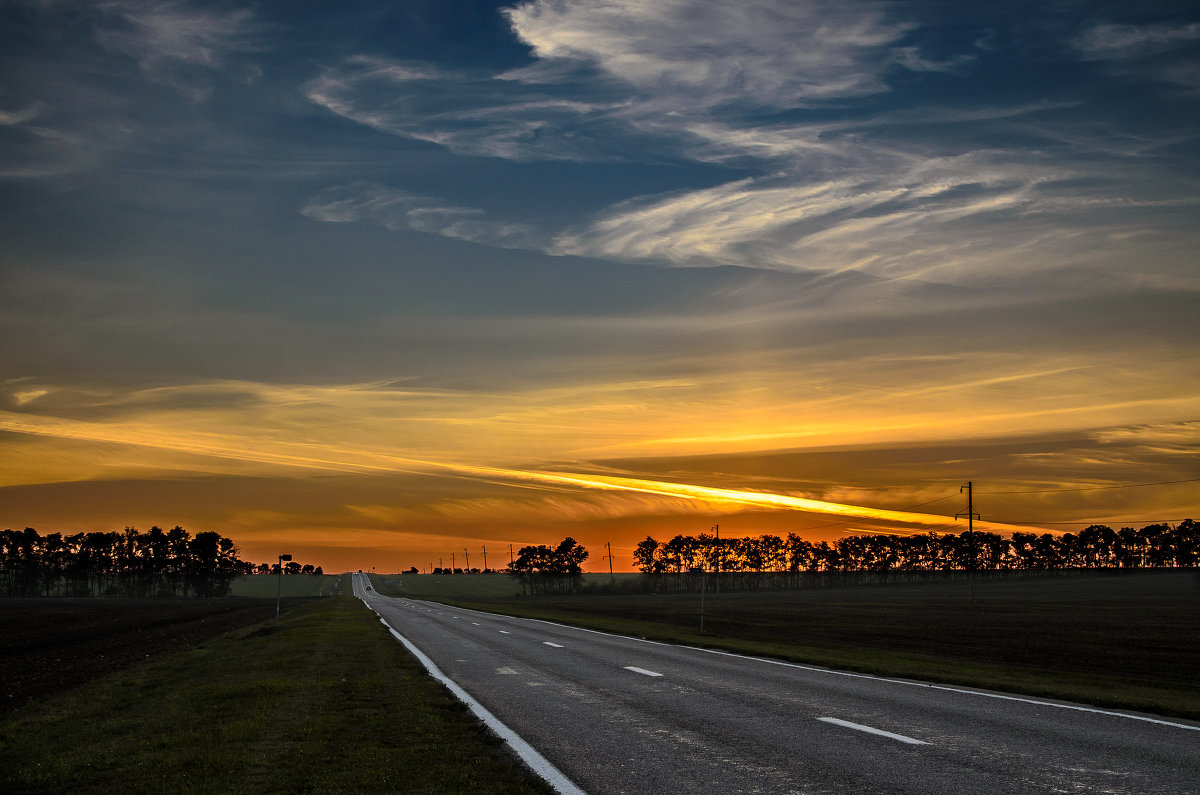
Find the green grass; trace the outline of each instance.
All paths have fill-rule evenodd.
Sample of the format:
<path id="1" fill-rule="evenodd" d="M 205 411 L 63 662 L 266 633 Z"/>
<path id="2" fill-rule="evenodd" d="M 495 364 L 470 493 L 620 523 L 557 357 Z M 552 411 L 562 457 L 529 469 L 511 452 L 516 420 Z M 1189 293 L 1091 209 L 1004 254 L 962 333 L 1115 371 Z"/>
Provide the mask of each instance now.
<path id="1" fill-rule="evenodd" d="M 231 596 L 246 597 L 275 598 L 278 594 L 285 598 L 294 597 L 326 596 L 338 593 L 341 575 L 286 575 L 282 577 L 275 575 L 247 575 L 238 578 L 231 583 Z"/>
<path id="2" fill-rule="evenodd" d="M 543 782 L 532 777 L 468 711 L 425 672 L 348 590 L 344 595 L 303 605 L 286 614 L 278 628 L 271 622 L 247 626 L 184 651 L 158 655 L 87 684 L 24 707 L 0 720 L 0 791 L 31 793 L 72 791 L 273 792 L 340 792 L 358 790 L 418 793 L 464 792 L 493 793 L 551 792 Z"/>
<path id="3" fill-rule="evenodd" d="M 1097 575 L 977 582 L 972 604 L 965 583 L 834 588 L 784 592 L 723 592 L 718 602 L 710 589 L 706 597 L 704 634 L 699 631 L 699 595 L 641 593 L 522 597 L 512 578 L 473 576 L 377 576 L 373 579 L 381 593 L 430 599 L 509 614 L 557 621 L 623 634 L 734 651 L 856 671 L 980 687 L 1200 719 L 1200 576 L 1193 572 L 1160 572 L 1134 575 Z M 609 581 L 608 575 L 592 575 L 586 579 L 593 588 Z"/>

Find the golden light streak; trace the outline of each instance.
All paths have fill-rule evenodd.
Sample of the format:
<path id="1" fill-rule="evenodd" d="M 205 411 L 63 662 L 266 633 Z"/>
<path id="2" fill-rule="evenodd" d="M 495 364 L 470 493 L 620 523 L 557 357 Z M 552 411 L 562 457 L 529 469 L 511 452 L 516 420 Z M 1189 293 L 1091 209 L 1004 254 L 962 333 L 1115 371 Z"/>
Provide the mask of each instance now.
<path id="1" fill-rule="evenodd" d="M 426 462 L 433 466 L 447 466 L 459 471 L 487 473 L 494 477 L 505 476 L 551 483 L 571 484 L 584 488 L 627 491 L 652 494 L 720 504 L 735 504 L 746 507 L 780 509 L 877 520 L 926 526 L 943 526 L 948 522 L 946 516 L 874 508 L 836 503 L 767 492 L 745 491 L 622 477 L 533 471 Z M 1033 527 L 978 521 L 974 525 L 981 530 L 1005 533 L 1020 531 L 1041 530 Z"/>
<path id="2" fill-rule="evenodd" d="M 259 444 L 215 443 L 210 433 L 166 434 L 159 430 L 54 418 L 35 418 L 10 412 L 0 412 L 0 430 L 26 434 L 133 445 L 290 467 L 338 472 L 431 474 L 440 472 L 473 479 L 514 485 L 533 484 L 543 487 L 568 487 L 649 494 L 750 508 L 786 510 L 877 520 L 926 527 L 946 525 L 947 516 L 872 508 L 767 492 L 747 491 L 626 477 L 533 470 L 409 458 L 365 449 L 345 449 L 310 443 L 273 443 L 304 450 L 305 454 L 265 450 Z M 1039 529 L 991 522 L 976 522 L 981 531 L 1006 532 Z"/>

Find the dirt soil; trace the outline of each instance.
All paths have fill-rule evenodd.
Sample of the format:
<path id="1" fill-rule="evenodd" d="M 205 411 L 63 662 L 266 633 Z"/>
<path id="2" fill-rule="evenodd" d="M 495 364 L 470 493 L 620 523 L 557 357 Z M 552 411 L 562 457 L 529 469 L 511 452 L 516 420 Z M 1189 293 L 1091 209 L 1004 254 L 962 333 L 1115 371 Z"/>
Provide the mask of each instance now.
<path id="1" fill-rule="evenodd" d="M 207 640 L 228 632 L 275 619 L 275 600 L 243 598 L 196 599 L 74 598 L 28 599 L 0 599 L 0 713 L 8 713 L 41 696 L 71 688 L 153 655 L 202 646 Z M 304 600 L 286 600 L 290 606 Z"/>

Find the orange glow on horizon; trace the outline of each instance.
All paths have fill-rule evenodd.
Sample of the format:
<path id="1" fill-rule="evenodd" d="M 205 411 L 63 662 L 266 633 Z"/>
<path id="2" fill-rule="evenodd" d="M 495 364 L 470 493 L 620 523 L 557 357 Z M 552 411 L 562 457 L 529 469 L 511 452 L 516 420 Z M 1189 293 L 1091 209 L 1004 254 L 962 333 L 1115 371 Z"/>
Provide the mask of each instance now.
<path id="1" fill-rule="evenodd" d="M 473 479 L 651 494 L 723 505 L 735 505 L 750 509 L 774 509 L 869 519 L 928 527 L 945 525 L 946 516 L 857 506 L 760 491 L 748 491 L 625 477 L 499 467 L 401 457 L 370 450 L 333 448 L 312 444 L 285 444 L 281 446 L 304 448 L 307 454 L 216 443 L 211 437 L 182 433 L 160 436 L 147 433 L 142 429 L 124 429 L 79 421 L 63 420 L 32 422 L 28 418 L 4 411 L 0 416 L 0 429 L 22 433 L 146 446 L 222 458 L 307 469 L 348 473 L 425 473 L 441 471 Z M 1037 529 L 1023 526 L 979 522 L 980 528 L 998 532 Z"/>
<path id="2" fill-rule="evenodd" d="M 666 442 L 694 443 L 700 452 L 656 458 L 631 453 L 625 464 L 567 456 L 571 443 L 558 446 L 559 457 L 544 455 L 549 448 L 524 442 L 563 433 L 580 415 L 568 404 L 555 422 L 539 426 L 548 416 L 501 402 L 494 411 L 454 416 L 466 403 L 453 403 L 437 418 L 419 411 L 400 417 L 404 399 L 443 399 L 432 392 L 377 391 L 383 387 L 276 387 L 242 383 L 165 389 L 165 405 L 155 390 L 67 399 L 53 406 L 54 390 L 22 390 L 19 410 L 0 410 L 0 433 L 10 434 L 0 452 L 0 487 L 11 487 L 1 521 L 51 532 L 179 524 L 192 531 L 213 528 L 234 539 L 253 558 L 271 559 L 282 543 L 327 570 L 363 568 L 371 560 L 424 567 L 455 548 L 554 542 L 570 534 L 594 552 L 589 569 L 607 569 L 598 550 L 611 541 L 619 570 L 631 567 L 633 546 L 642 538 L 695 534 L 718 522 L 732 536 L 797 533 L 810 540 L 830 540 L 852 533 L 962 532 L 967 526 L 947 515 L 874 507 L 922 505 L 958 490 L 959 480 L 987 478 L 993 491 L 1118 484 L 1127 459 L 1117 451 L 1155 449 L 1180 462 L 1200 437 L 1200 423 L 1191 420 L 1118 426 L 1076 435 L 1069 445 L 1090 439 L 1086 452 L 1038 441 L 1000 465 L 986 455 L 929 457 L 916 469 L 891 465 L 895 428 L 918 428 L 897 413 L 874 446 L 756 451 L 750 459 L 719 455 L 726 441 L 775 438 L 776 434 L 734 434 L 735 425 L 778 427 L 767 413 L 729 418 L 726 426 L 693 423 L 715 433 L 668 436 L 669 427 L 630 421 L 621 435 L 595 428 L 580 433 L 597 449 L 626 449 L 625 440 L 639 435 L 656 452 Z M 1148 516 L 1183 519 L 1194 500 L 1182 485 L 1143 508 L 1116 500 L 1036 498 L 986 503 L 984 515 L 1030 518 L 1028 524 L 979 521 L 974 527 L 988 532 L 1060 532 L 1035 523 L 1109 517 Z M 872 425 L 868 414 L 853 429 L 836 415 L 813 415 L 810 427 L 826 439 L 842 428 L 854 439 Z M 1170 462 L 1147 479 L 1176 480 L 1190 474 Z M 811 463 L 834 455 L 838 465 L 803 463 L 793 472 L 784 459 L 812 454 Z M 251 408 L 224 408 L 225 392 L 237 388 Z M 428 426 L 428 436 L 409 436 L 414 423 Z M 674 424 L 690 422 L 700 409 L 692 406 Z M 624 407 L 606 404 L 607 416 L 623 415 Z M 988 438 L 998 446 L 1007 444 L 1002 434 Z M 87 412 L 104 406 L 104 420 Z M 463 461 L 463 449 L 478 457 Z M 1111 498 L 1127 492 L 1099 492 Z"/>

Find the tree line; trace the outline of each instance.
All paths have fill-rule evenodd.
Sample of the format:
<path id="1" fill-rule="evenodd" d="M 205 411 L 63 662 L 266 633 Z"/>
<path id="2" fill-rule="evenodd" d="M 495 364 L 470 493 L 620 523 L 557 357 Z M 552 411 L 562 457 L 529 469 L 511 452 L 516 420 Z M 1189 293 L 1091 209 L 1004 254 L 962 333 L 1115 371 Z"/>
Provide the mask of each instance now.
<path id="1" fill-rule="evenodd" d="M 926 533 L 907 536 L 877 535 L 848 536 L 833 542 L 809 542 L 795 533 L 718 539 L 713 534 L 679 535 L 662 544 L 649 536 L 635 548 L 634 561 L 640 572 L 653 575 L 721 572 L 727 587 L 737 587 L 739 574 L 779 574 L 775 579 L 786 585 L 789 575 L 816 572 L 871 572 L 998 571 L 1194 567 L 1200 564 L 1200 524 L 1187 519 L 1177 525 L 1153 524 L 1137 529 L 1126 527 L 1116 530 L 1104 525 L 1093 525 L 1076 533 L 1061 534 L 1017 532 L 1008 537 L 989 532 L 965 532 L 957 534 Z M 750 582 L 762 583 L 760 576 L 743 578 Z"/>
<path id="2" fill-rule="evenodd" d="M 211 597 L 228 595 L 232 581 L 243 574 L 279 572 L 279 564 L 255 564 L 240 560 L 235 542 L 211 530 L 192 534 L 178 526 L 166 532 L 156 525 L 145 533 L 129 527 L 122 532 L 83 532 L 65 536 L 59 532 L 42 535 L 32 528 L 0 531 L 0 596 L 190 596 Z M 283 574 L 323 573 L 320 567 L 287 562 Z"/>
<path id="3" fill-rule="evenodd" d="M 590 556 L 588 550 L 568 536 L 555 547 L 542 545 L 522 547 L 507 572 L 521 583 L 523 593 L 540 593 L 563 592 L 574 592 L 578 590 L 582 576 L 582 564 Z"/>

